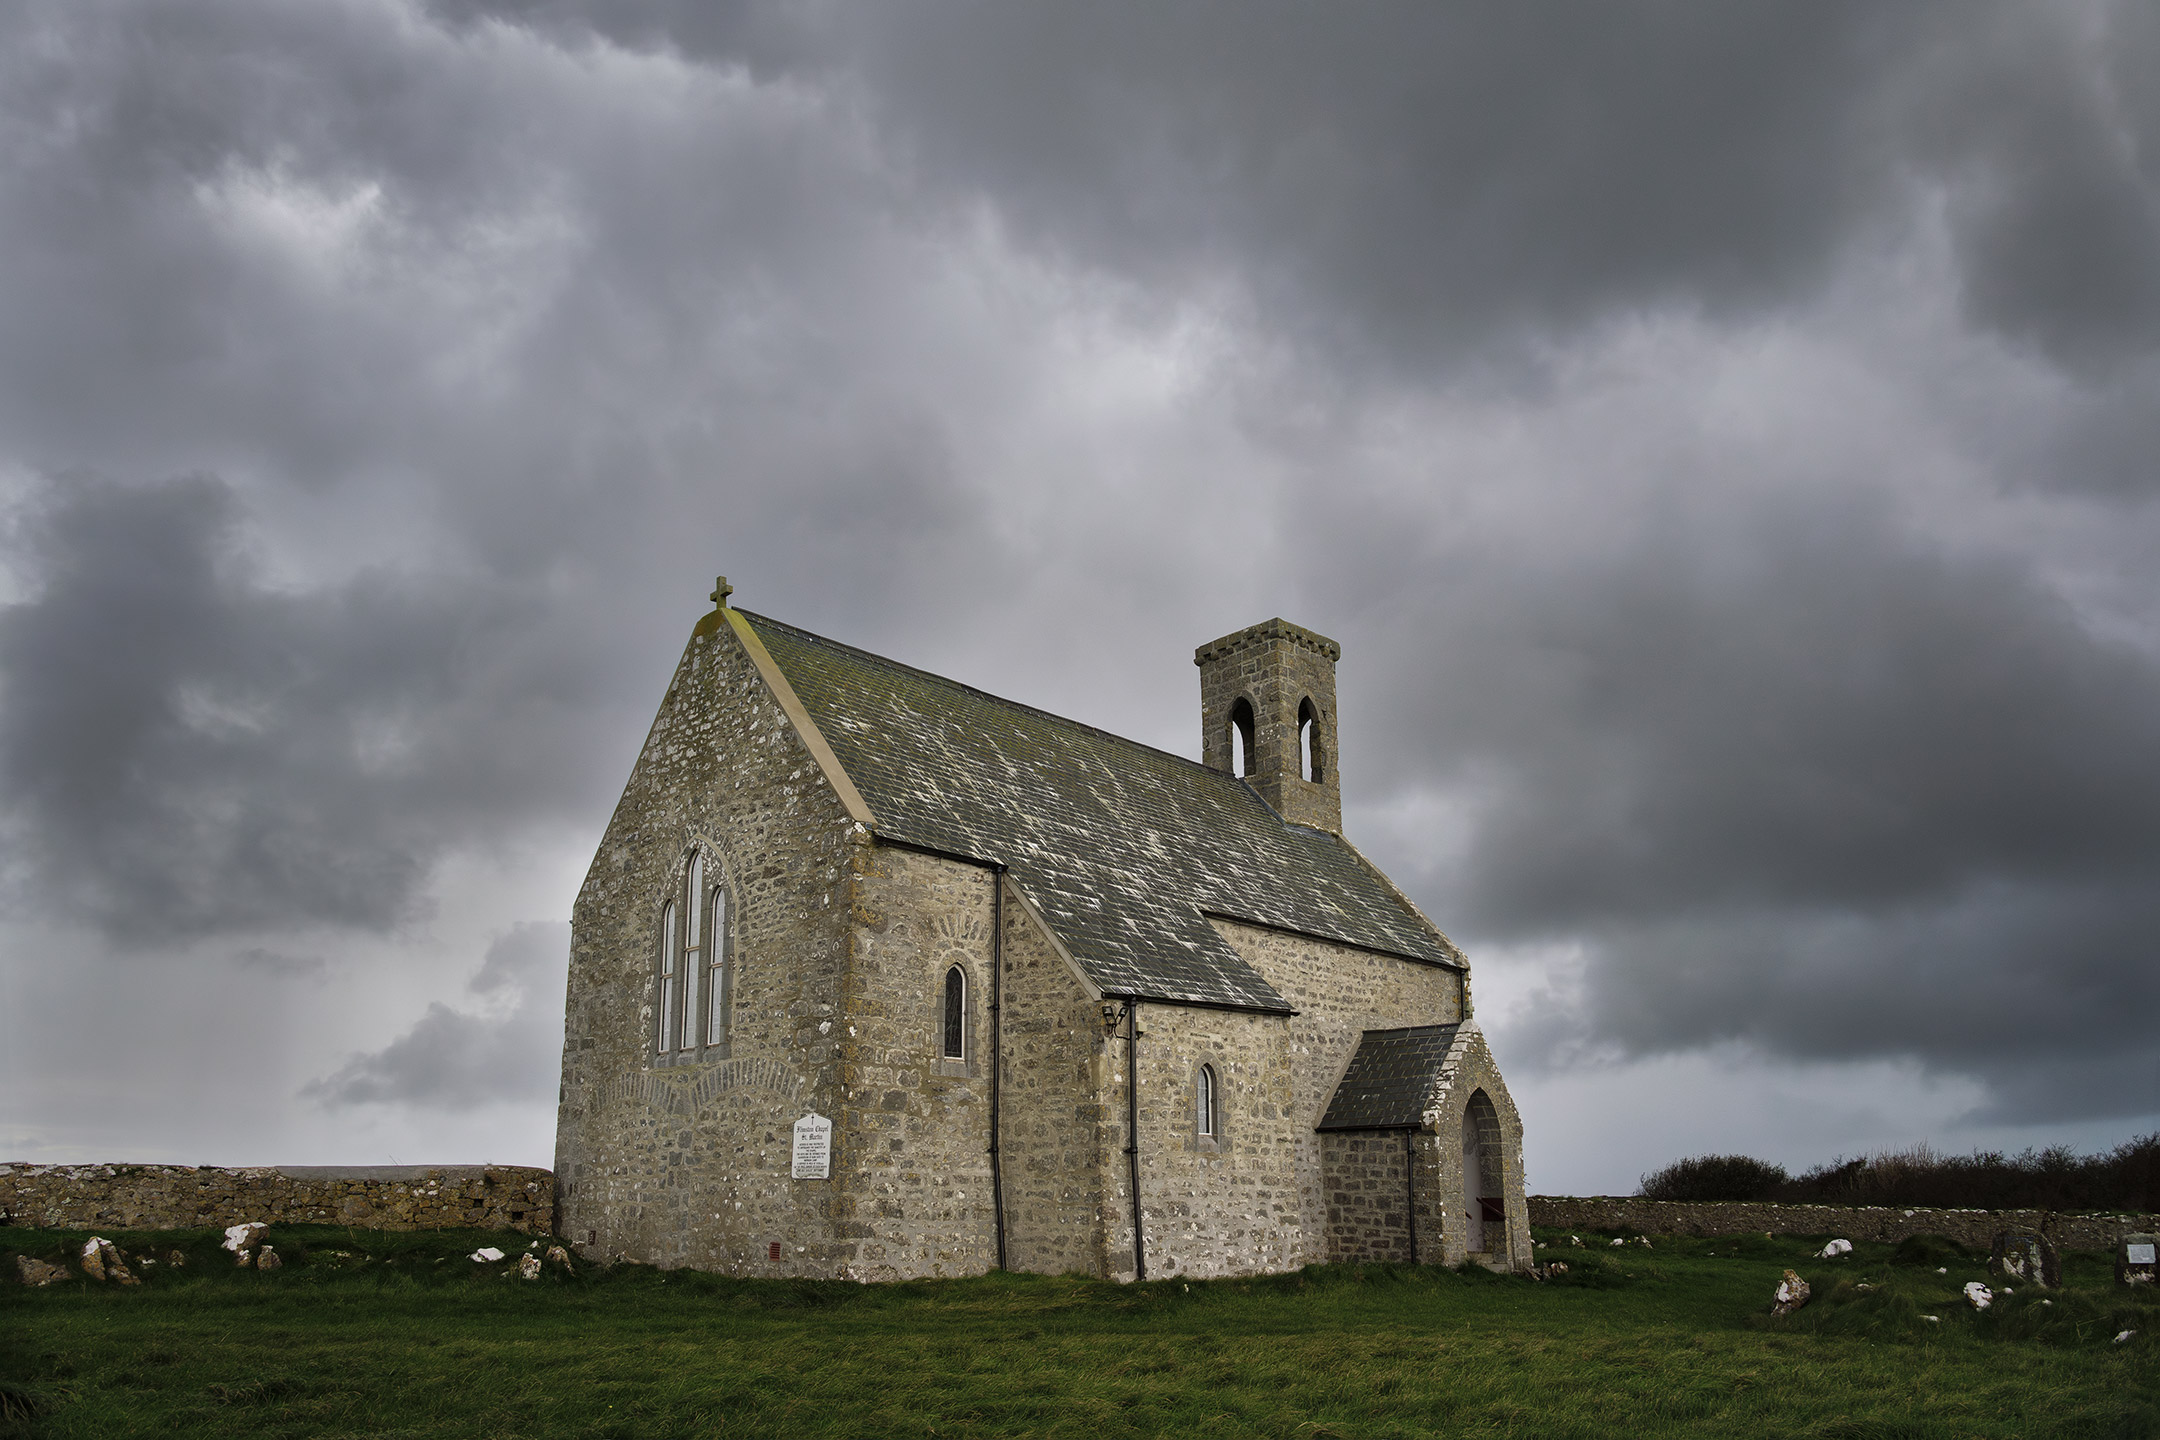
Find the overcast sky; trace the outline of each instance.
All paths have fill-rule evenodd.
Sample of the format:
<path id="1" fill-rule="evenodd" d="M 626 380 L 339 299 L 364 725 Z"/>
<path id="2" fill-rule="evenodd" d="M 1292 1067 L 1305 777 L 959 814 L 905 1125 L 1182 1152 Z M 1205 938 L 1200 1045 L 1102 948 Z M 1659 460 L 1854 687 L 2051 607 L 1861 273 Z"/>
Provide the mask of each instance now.
<path id="1" fill-rule="evenodd" d="M 1532 1190 L 1619 1193 L 1678 1155 L 1739 1150 L 1797 1166 L 1892 1146 L 2106 1148 L 2160 1117 L 2160 9 L 2147 4 L 1134 4 L 0 0 L 0 1158 L 282 1163 L 550 1162 L 569 905 L 681 647 L 723 570 L 742 605 L 1176 751 L 1198 754 L 1196 644 L 1278 613 L 1338 639 L 1347 830 L 1472 955 L 1478 1009 L 1525 1116 Z"/>

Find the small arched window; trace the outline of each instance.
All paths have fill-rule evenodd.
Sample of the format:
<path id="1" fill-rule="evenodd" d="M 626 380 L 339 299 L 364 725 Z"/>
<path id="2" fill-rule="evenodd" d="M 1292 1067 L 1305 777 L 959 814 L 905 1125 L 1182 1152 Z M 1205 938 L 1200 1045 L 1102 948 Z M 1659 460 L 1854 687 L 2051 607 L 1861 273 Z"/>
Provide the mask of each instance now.
<path id="1" fill-rule="evenodd" d="M 677 905 L 671 900 L 663 905 L 658 963 L 656 1050 L 663 1054 L 671 1049 L 678 1009 L 677 980 Z"/>
<path id="2" fill-rule="evenodd" d="M 1220 1117 L 1217 1078 L 1212 1066 L 1203 1064 L 1198 1071 L 1195 1094 L 1197 1134 L 1204 1139 L 1214 1139 L 1220 1134 Z"/>
<path id="3" fill-rule="evenodd" d="M 1309 697 L 1301 702 L 1299 713 L 1299 734 L 1300 774 L 1308 781 L 1319 782 L 1324 778 L 1325 768 L 1324 752 L 1319 732 L 1317 709 Z"/>
<path id="4" fill-rule="evenodd" d="M 1255 747 L 1255 721 L 1253 707 L 1248 699 L 1241 697 L 1232 704 L 1228 722 L 1228 742 L 1231 774 L 1243 777 L 1253 774 Z"/>
<path id="5" fill-rule="evenodd" d="M 954 1061 L 965 1060 L 967 1051 L 968 1011 L 967 982 L 963 969 L 957 964 L 949 968 L 944 979 L 942 1015 L 942 1058 Z"/>

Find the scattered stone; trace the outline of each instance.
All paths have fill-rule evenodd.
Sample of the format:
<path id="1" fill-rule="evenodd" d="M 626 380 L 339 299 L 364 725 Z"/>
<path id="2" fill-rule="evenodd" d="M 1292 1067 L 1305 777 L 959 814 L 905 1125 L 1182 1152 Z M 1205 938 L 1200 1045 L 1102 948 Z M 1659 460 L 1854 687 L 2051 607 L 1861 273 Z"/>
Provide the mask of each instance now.
<path id="1" fill-rule="evenodd" d="M 1991 1305 L 1994 1297 L 1988 1286 L 1978 1281 L 1967 1282 L 1962 1293 L 1975 1310 L 1985 1310 Z"/>
<path id="2" fill-rule="evenodd" d="M 1923 1315 L 1919 1317 L 1925 1322 L 1934 1323 L 1940 1323 L 1940 1317 L 1935 1315 Z"/>
<path id="3" fill-rule="evenodd" d="M 489 1246 L 477 1250 L 469 1257 L 473 1262 L 489 1263 L 500 1262 L 504 1257 L 504 1252 L 495 1247 Z"/>
<path id="4" fill-rule="evenodd" d="M 519 1264 L 519 1274 L 523 1280 L 533 1281 L 538 1279 L 542 1271 L 541 1259 L 536 1255 L 528 1252 L 521 1256 Z"/>
<path id="5" fill-rule="evenodd" d="M 255 1268 L 260 1272 L 282 1268 L 282 1260 L 271 1245 L 261 1246 L 255 1258 Z"/>
<path id="6" fill-rule="evenodd" d="M 564 1247 L 558 1244 L 550 1247 L 546 1254 L 546 1260 L 550 1263 L 560 1264 L 567 1269 L 571 1267 L 571 1256 Z"/>
<path id="7" fill-rule="evenodd" d="M 1808 1283 L 1788 1268 L 1776 1290 L 1772 1313 L 1781 1316 L 1792 1313 L 1807 1303 L 1811 1293 Z"/>
<path id="8" fill-rule="evenodd" d="M 1612 1248 L 1618 1248 L 1624 1246 L 1626 1242 L 1623 1238 L 1616 1238 L 1611 1241 Z"/>
<path id="9" fill-rule="evenodd" d="M 1584 1243 L 1579 1236 L 1572 1235 L 1569 1237 L 1571 1246 L 1577 1248 L 1584 1248 Z"/>
<path id="10" fill-rule="evenodd" d="M 2120 1345 L 2129 1342 L 2138 1332 L 2134 1329 L 2127 1329 L 2118 1333 L 2114 1338 L 2113 1343 Z"/>
<path id="11" fill-rule="evenodd" d="M 182 1251 L 175 1249 L 169 1252 L 165 1262 L 175 1268 L 183 1268 L 187 1262 L 187 1258 Z"/>
<path id="12" fill-rule="evenodd" d="M 1638 1236 L 1635 1239 L 1635 1243 L 1645 1248 L 1652 1248 L 1651 1243 L 1646 1237 Z"/>
<path id="13" fill-rule="evenodd" d="M 2052 1306 L 2052 1300 L 2044 1298 L 2038 1303 L 2042 1306 Z"/>
<path id="14" fill-rule="evenodd" d="M 1564 1274 L 1569 1272 L 1570 1267 L 1564 1261 L 1553 1261 L 1546 1268 L 1550 1274 Z"/>
<path id="15" fill-rule="evenodd" d="M 1818 1258 L 1833 1259 L 1851 1254 L 1854 1248 L 1852 1242 L 1847 1239 L 1837 1238 L 1829 1241 L 1823 1248 Z"/>
<path id="16" fill-rule="evenodd" d="M 227 1227 L 222 1247 L 236 1254 L 252 1249 L 269 1227 L 263 1222 L 247 1222 Z"/>
<path id="17" fill-rule="evenodd" d="M 41 1287 L 70 1278 L 70 1273 L 64 1265 L 56 1265 L 24 1255 L 17 1255 L 16 1262 L 19 1278 L 24 1285 Z"/>
<path id="18" fill-rule="evenodd" d="M 1938 1267 L 1936 1272 L 1940 1275 L 1948 1275 L 1947 1267 Z"/>
<path id="19" fill-rule="evenodd" d="M 1855 1285 L 1856 1292 L 1864 1293 L 1872 1291 L 1875 1287 L 1872 1283 L 1863 1282 Z"/>
<path id="20" fill-rule="evenodd" d="M 101 1282 L 109 1279 L 123 1285 L 134 1285 L 140 1282 L 127 1267 L 115 1246 L 101 1237 L 93 1237 L 84 1244 L 81 1261 L 85 1274 L 90 1278 Z"/>
<path id="21" fill-rule="evenodd" d="M 252 1250 L 242 1249 L 235 1252 L 237 1268 L 248 1268 L 253 1264 L 254 1254 Z"/>
<path id="22" fill-rule="evenodd" d="M 1994 1236 L 1989 1265 L 1990 1274 L 1999 1278 L 2056 1289 L 2061 1286 L 2060 1263 L 2055 1245 L 2044 1235 L 2030 1231 L 2008 1230 Z"/>

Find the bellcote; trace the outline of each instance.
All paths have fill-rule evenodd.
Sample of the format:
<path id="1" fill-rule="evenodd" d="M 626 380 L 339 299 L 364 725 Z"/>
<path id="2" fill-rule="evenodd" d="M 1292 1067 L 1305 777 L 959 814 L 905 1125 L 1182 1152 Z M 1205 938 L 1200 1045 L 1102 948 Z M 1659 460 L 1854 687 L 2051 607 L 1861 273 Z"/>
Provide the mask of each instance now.
<path id="1" fill-rule="evenodd" d="M 1339 644 L 1277 617 L 1198 647 L 1194 663 L 1200 668 L 1204 765 L 1245 779 L 1285 820 L 1340 835 L 1341 807 L 1336 741 L 1335 672 Z"/>

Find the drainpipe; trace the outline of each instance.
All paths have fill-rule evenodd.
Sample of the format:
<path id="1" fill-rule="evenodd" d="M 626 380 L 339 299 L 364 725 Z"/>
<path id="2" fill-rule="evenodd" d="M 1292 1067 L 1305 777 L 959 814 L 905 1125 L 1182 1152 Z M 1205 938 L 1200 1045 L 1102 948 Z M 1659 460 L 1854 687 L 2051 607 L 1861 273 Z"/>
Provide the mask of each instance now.
<path id="1" fill-rule="evenodd" d="M 993 872 L 992 989 L 990 1005 L 992 1050 L 989 1092 L 989 1145 L 997 1267 L 1001 1271 L 1007 1268 L 1007 1238 L 1003 1197 L 1000 1146 L 1000 1119 L 1002 1052 L 1001 1008 L 1002 996 L 1002 958 L 1004 865 L 998 865 Z"/>
<path id="2" fill-rule="evenodd" d="M 1404 1149 L 1406 1189 L 1406 1228 L 1408 1237 L 1409 1263 L 1415 1265 L 1419 1263 L 1415 1213 L 1416 1191 L 1414 1180 L 1415 1153 L 1414 1148 L 1415 1129 L 1404 1129 L 1405 1142 Z"/>
<path id="3" fill-rule="evenodd" d="M 1128 1119 L 1126 1152 L 1128 1160 L 1132 1213 L 1135 1279 L 1142 1282 L 1147 1278 L 1141 1190 L 1137 1121 L 1138 1117 L 1137 1094 L 1137 999 L 1128 997 L 1126 1002 Z"/>

